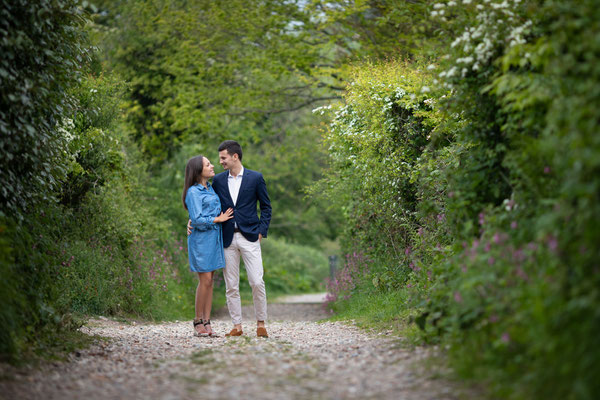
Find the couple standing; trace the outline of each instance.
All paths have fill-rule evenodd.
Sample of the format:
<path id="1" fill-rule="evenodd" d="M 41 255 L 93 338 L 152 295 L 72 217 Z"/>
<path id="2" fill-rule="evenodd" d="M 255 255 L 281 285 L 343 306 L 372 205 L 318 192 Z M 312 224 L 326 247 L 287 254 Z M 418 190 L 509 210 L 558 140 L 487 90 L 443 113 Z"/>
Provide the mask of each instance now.
<path id="1" fill-rule="evenodd" d="M 243 332 L 242 327 L 242 313 L 239 289 L 239 273 L 240 255 L 244 262 L 252 291 L 255 314 L 257 319 L 257 337 L 268 337 L 265 322 L 267 315 L 267 305 L 261 251 L 261 239 L 266 237 L 271 217 L 271 207 L 264 179 L 261 173 L 245 169 L 242 164 L 242 148 L 236 141 L 228 140 L 218 145 L 219 161 L 225 171 L 215 176 L 214 167 L 206 157 L 198 156 L 191 158 L 186 166 L 183 194 L 183 203 L 189 214 L 188 231 L 188 248 L 190 269 L 198 274 L 199 281 L 196 291 L 194 328 L 198 336 L 214 336 L 210 323 L 214 273 L 217 269 L 224 268 L 227 304 L 234 326 L 226 336 L 241 336 Z M 260 219 L 257 213 L 257 201 L 260 205 Z M 208 182 L 213 177 L 213 184 Z"/>

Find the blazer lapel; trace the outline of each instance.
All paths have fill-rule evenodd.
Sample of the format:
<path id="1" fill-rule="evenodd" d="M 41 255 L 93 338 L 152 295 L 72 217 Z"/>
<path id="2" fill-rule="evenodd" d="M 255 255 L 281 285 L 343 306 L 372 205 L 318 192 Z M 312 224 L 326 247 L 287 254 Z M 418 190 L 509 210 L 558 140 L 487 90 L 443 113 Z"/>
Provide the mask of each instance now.
<path id="1" fill-rule="evenodd" d="M 228 181 L 228 172 L 223 174 L 222 175 L 221 184 L 222 188 L 222 192 L 225 196 L 225 200 L 228 201 L 229 204 L 233 205 L 233 201 L 229 190 Z"/>
<path id="2" fill-rule="evenodd" d="M 244 169 L 244 173 L 240 187 L 238 195 L 238 201 L 239 201 L 244 189 L 250 185 L 250 181 L 249 183 L 251 171 L 247 169 Z"/>

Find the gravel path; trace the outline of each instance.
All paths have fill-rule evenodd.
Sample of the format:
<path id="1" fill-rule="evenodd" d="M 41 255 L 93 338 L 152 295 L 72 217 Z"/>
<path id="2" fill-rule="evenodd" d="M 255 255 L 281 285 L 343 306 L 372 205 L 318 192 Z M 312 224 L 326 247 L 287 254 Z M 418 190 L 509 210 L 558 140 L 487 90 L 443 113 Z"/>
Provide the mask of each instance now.
<path id="1" fill-rule="evenodd" d="M 326 316 L 320 304 L 287 303 L 269 305 L 268 339 L 256 338 L 254 323 L 247 323 L 242 337 L 228 338 L 224 336 L 231 326 L 228 316 L 223 310 L 213 318 L 213 328 L 220 336 L 215 338 L 194 338 L 191 321 L 154 324 L 115 321 L 103 318 L 92 320 L 82 329 L 85 333 L 110 338 L 70 356 L 68 362 L 50 363 L 34 371 L 18 373 L 13 379 L 0 381 L 0 397 L 8 399 L 187 399 L 316 399 L 463 399 L 457 388 L 425 371 L 420 361 L 427 356 L 428 351 L 419 348 L 409 349 L 401 345 L 400 339 L 385 333 L 370 334 L 351 325 L 338 322 L 317 322 Z M 251 309 L 246 307 L 243 312 L 247 321 L 254 315 Z"/>

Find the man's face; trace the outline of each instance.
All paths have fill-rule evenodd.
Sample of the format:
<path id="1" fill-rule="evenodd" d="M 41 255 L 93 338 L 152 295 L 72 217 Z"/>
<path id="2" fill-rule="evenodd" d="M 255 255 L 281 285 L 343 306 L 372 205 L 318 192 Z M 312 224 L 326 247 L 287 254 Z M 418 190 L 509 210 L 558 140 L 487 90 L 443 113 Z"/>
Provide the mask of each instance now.
<path id="1" fill-rule="evenodd" d="M 235 163 L 238 158 L 238 154 L 234 154 L 233 157 L 226 151 L 228 150 L 223 150 L 219 152 L 219 161 L 222 166 L 225 170 L 229 170 L 230 167 Z"/>

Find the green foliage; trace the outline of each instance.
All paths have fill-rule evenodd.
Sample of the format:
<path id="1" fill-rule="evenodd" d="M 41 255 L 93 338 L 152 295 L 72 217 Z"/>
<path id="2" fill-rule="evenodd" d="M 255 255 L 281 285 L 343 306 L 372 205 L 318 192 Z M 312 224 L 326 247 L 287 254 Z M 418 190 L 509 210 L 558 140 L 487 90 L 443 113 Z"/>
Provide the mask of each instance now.
<path id="1" fill-rule="evenodd" d="M 406 279 L 409 263 L 404 256 L 418 228 L 417 219 L 419 191 L 416 181 L 419 174 L 419 161 L 439 120 L 439 112 L 435 111 L 426 93 L 433 79 L 424 68 L 409 68 L 407 62 L 391 62 L 380 65 L 366 64 L 355 71 L 354 80 L 346 97 L 346 105 L 337 110 L 326 138 L 326 145 L 330 148 L 331 171 L 314 192 L 324 191 L 337 206 L 343 209 L 347 221 L 346 234 L 352 241 L 356 241 L 365 253 L 382 267 L 377 278 L 383 285 L 396 288 Z M 385 240 L 372 240 L 382 236 Z"/>
<path id="2" fill-rule="evenodd" d="M 263 260 L 265 271 L 264 279 L 269 296 L 280 294 L 311 292 L 317 292 L 324 290 L 324 283 L 329 271 L 328 261 L 325 255 L 320 251 L 311 247 L 290 243 L 284 240 L 269 237 L 262 242 Z"/>
<path id="3" fill-rule="evenodd" d="M 2 57 L 0 61 L 0 172 L 0 202 L 3 212 L 11 218 L 25 218 L 27 212 L 52 198 L 65 173 L 66 167 L 65 151 L 66 139 L 61 128 L 65 116 L 72 109 L 73 100 L 68 91 L 80 80 L 82 69 L 90 59 L 82 27 L 85 20 L 75 1 L 53 1 L 45 0 L 36 2 L 4 0 L 1 5 L 3 16 L 0 28 L 1 43 L 0 50 Z"/>
<path id="4" fill-rule="evenodd" d="M 359 326 L 366 329 L 373 329 L 379 331 L 389 331 L 391 327 L 398 334 L 406 338 L 415 343 L 419 342 L 420 333 L 415 325 L 407 323 L 416 313 L 414 309 L 400 307 L 399 305 L 408 302 L 407 294 L 403 291 L 389 291 L 385 292 L 377 291 L 373 291 L 369 286 L 369 282 L 363 282 L 365 286 L 362 293 L 346 298 L 342 298 L 338 301 L 332 304 L 330 309 L 332 313 L 330 320 L 353 320 Z"/>
<path id="5" fill-rule="evenodd" d="M 563 1 L 500 3 L 473 1 L 466 5 L 450 1 L 432 6 L 432 15 L 438 19 L 444 40 L 440 57 L 428 68 L 435 77 L 427 83 L 428 91 L 416 84 L 406 90 L 416 99 L 427 92 L 430 139 L 418 154 L 406 146 L 411 135 L 393 136 L 398 132 L 409 132 L 415 120 L 405 117 L 392 126 L 380 117 L 387 103 L 379 88 L 396 86 L 397 76 L 412 77 L 419 64 L 398 65 L 395 73 L 377 77 L 370 66 L 358 67 L 374 78 L 365 92 L 360 76 L 350 85 L 345 108 L 334 117 L 327 139 L 332 146 L 332 164 L 337 177 L 347 177 L 343 185 L 321 184 L 346 212 L 347 221 L 358 225 L 344 233 L 345 250 L 374 254 L 350 292 L 356 299 L 341 299 L 332 307 L 348 315 L 368 299 L 370 286 L 383 296 L 392 288 L 400 293 L 399 316 L 417 310 L 414 320 L 423 341 L 447 344 L 453 365 L 461 376 L 486 381 L 494 394 L 504 398 L 593 399 L 600 393 L 593 366 L 597 363 L 600 337 L 598 251 L 598 164 L 600 148 L 596 133 L 600 97 L 598 93 L 598 41 L 585 39 L 599 35 L 599 15 L 591 0 L 575 3 Z M 408 172 L 411 179 L 397 186 L 372 178 L 371 172 L 385 169 L 394 177 L 395 168 Z M 380 148 L 400 147 L 407 157 L 391 164 L 364 143 L 376 143 Z M 394 236 L 388 231 L 400 221 L 406 234 Z M 385 208 L 389 190 L 396 194 L 395 208 Z M 359 220 L 354 211 L 360 209 L 371 219 Z M 366 307 L 364 313 L 374 315 L 377 311 Z M 364 188 L 370 183 L 374 196 Z"/>
<path id="6" fill-rule="evenodd" d="M 298 112 L 292 117 L 280 116 L 272 118 L 266 131 L 278 133 L 257 143 L 249 143 L 244 146 L 244 165 L 262 172 L 265 177 L 274 212 L 269 229 L 269 234 L 275 237 L 285 238 L 289 241 L 320 248 L 323 239 L 334 240 L 337 234 L 340 215 L 339 210 L 332 209 L 327 202 L 307 196 L 307 188 L 321 178 L 327 165 L 325 150 L 318 130 L 315 126 L 318 118 L 305 112 Z"/>
<path id="7" fill-rule="evenodd" d="M 101 187 L 112 178 L 117 178 L 125 174 L 125 156 L 122 145 L 112 131 L 114 127 L 114 122 L 118 115 L 118 102 L 114 99 L 120 99 L 123 92 L 122 84 L 113 77 L 100 76 L 96 77 L 90 76 L 77 88 L 76 94 L 78 102 L 74 119 L 67 120 L 66 125 L 63 129 L 68 141 L 69 154 L 71 154 L 67 176 L 61 188 L 60 202 L 68 207 L 73 208 L 78 206 L 90 190 Z"/>
<path id="8" fill-rule="evenodd" d="M 0 234 L 0 262 L 4 282 L 0 297 L 4 330 L 0 336 L 0 350 L 2 358 L 14 362 L 39 354 L 53 353 L 54 343 L 62 343 L 61 337 L 73 337 L 69 334 L 80 326 L 86 314 L 134 315 L 149 318 L 182 318 L 192 315 L 195 284 L 194 277 L 187 272 L 187 257 L 181 246 L 146 204 L 147 191 L 142 182 L 147 180 L 146 166 L 124 131 L 118 128 L 119 104 L 124 86 L 113 77 L 100 74 L 96 76 L 88 76 L 68 93 L 73 105 L 58 131 L 63 139 L 60 186 L 44 188 L 48 197 L 44 203 L 29 204 L 25 219 L 2 217 Z"/>
<path id="9" fill-rule="evenodd" d="M 4 359 L 7 354 L 12 354 L 16 353 L 21 345 L 21 341 L 19 337 L 23 327 L 23 321 L 21 311 L 25 302 L 24 294 L 18 290 L 23 284 L 22 276 L 18 272 L 17 268 L 10 262 L 14 250 L 11 245 L 11 239 L 14 226 L 10 226 L 5 218 L 0 219 L 0 271 L 3 278 L 0 283 L 0 303 L 2 306 L 0 309 L 0 322 L 4 328 L 0 333 L 0 353 Z"/>
<path id="10" fill-rule="evenodd" d="M 338 97 L 326 89 L 336 81 L 331 76 L 321 79 L 320 64 L 328 49 L 322 45 L 315 45 L 307 32 L 312 24 L 310 17 L 296 2 L 271 0 L 267 1 L 232 1 L 223 3 L 201 0 L 186 2 L 156 0 L 127 2 L 121 6 L 107 5 L 107 11 L 121 16 L 111 22 L 97 21 L 117 28 L 107 37 L 109 62 L 121 76 L 132 84 L 126 107 L 128 120 L 134 128 L 134 137 L 141 145 L 142 151 L 156 162 L 161 162 L 174 153 L 188 137 L 196 141 L 219 141 L 234 134 L 237 139 L 247 141 L 263 136 L 262 124 L 269 115 L 297 110 L 316 101 Z"/>
<path id="11" fill-rule="evenodd" d="M 434 47 L 436 41 L 434 36 L 439 25 L 427 17 L 431 6 L 430 2 L 422 0 L 412 1 L 383 0 L 350 2 L 343 0 L 312 0 L 307 2 L 307 6 L 319 23 L 318 29 L 326 32 L 328 41 L 334 44 L 337 50 L 353 56 L 366 56 L 379 59 L 389 59 L 391 54 L 395 57 L 411 57 L 425 51 L 424 46 Z"/>

